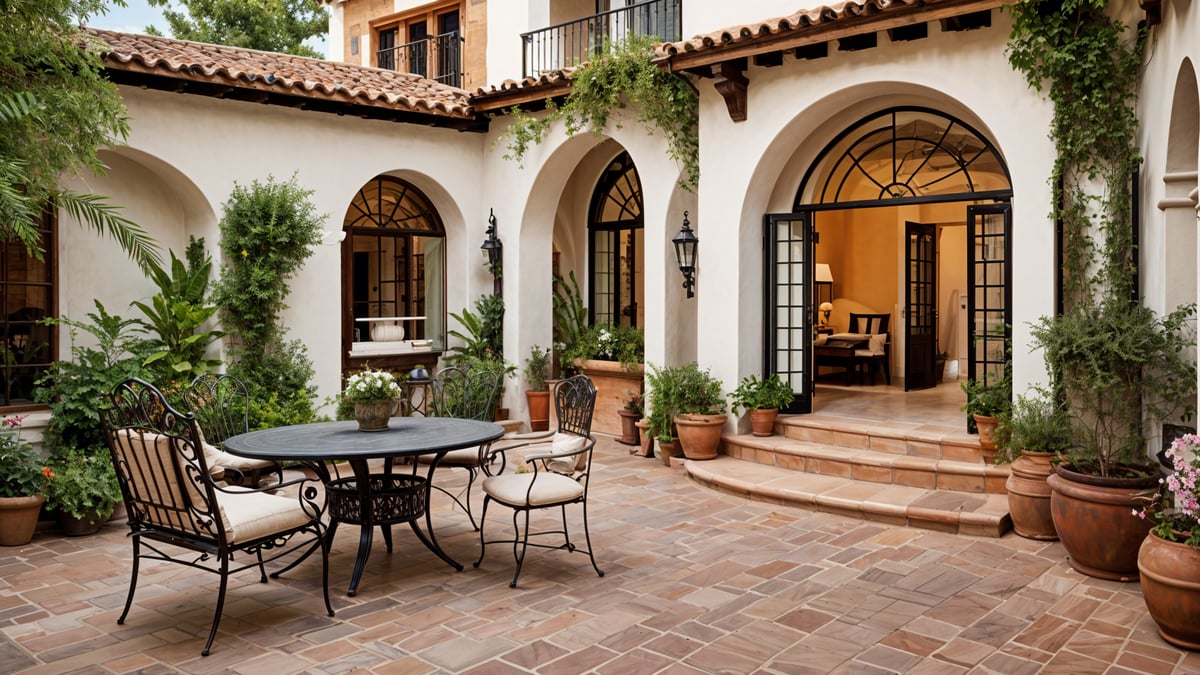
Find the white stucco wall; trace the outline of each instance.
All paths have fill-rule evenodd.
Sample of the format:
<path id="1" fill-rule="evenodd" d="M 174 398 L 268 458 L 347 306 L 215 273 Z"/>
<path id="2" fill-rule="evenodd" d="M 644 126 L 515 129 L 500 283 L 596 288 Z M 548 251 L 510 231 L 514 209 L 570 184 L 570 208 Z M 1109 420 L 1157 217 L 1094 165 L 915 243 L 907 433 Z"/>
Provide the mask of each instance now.
<path id="1" fill-rule="evenodd" d="M 240 102 L 121 87 L 133 126 L 126 149 L 119 150 L 107 177 L 92 177 L 82 185 L 112 196 L 112 203 L 129 206 L 128 215 L 182 257 L 188 234 L 205 237 L 217 267 L 220 263 L 218 226 L 222 205 L 236 182 L 243 185 L 272 176 L 285 181 L 295 172 L 299 185 L 315 191 L 310 198 L 319 214 L 327 214 L 325 229 L 339 232 L 345 211 L 358 189 L 376 175 L 387 173 L 408 180 L 423 190 L 441 214 L 447 233 L 447 308 L 454 312 L 478 296 L 491 283 L 478 260 L 488 214 L 480 193 L 484 135 Z M 340 385 L 340 248 L 334 240 L 318 247 L 294 280 L 283 318 L 290 338 L 301 339 L 309 349 L 321 398 L 335 394 Z M 110 311 L 125 314 L 129 301 L 149 296 L 155 289 L 118 251 L 115 245 L 72 223 L 64 214 L 61 227 L 61 308 L 72 317 L 91 310 L 91 297 L 100 297 Z"/>

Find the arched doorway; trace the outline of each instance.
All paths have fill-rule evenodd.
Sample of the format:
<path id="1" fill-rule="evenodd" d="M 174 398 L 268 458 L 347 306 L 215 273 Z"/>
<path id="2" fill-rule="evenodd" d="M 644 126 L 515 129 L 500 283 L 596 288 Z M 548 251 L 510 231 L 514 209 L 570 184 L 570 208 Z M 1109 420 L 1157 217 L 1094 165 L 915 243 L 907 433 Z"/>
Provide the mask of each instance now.
<path id="1" fill-rule="evenodd" d="M 906 389 L 929 387 L 936 383 L 936 363 L 949 337 L 939 330 L 939 314 L 958 301 L 937 289 L 948 257 L 956 256 L 962 287 L 958 295 L 967 308 L 955 342 L 963 345 L 969 377 L 986 380 L 1000 375 L 1005 366 L 1011 321 L 1010 182 L 1007 167 L 990 141 L 965 122 L 931 108 L 898 107 L 880 110 L 848 126 L 822 149 L 798 187 L 792 213 L 767 215 L 765 257 L 766 372 L 777 372 L 792 384 L 797 396 L 792 412 L 810 412 L 814 384 L 822 365 L 845 368 L 847 385 L 853 383 L 850 370 L 858 368 L 855 352 L 869 343 L 857 337 L 833 340 L 846 335 L 859 336 L 864 327 L 851 325 L 854 315 L 872 314 L 888 317 L 888 359 L 884 366 L 900 372 Z M 819 262 L 832 276 L 830 335 L 818 337 L 815 271 Z M 814 337 L 826 358 L 815 358 Z"/>
<path id="2" fill-rule="evenodd" d="M 342 316 L 343 372 L 359 369 L 369 361 L 372 367 L 406 370 L 418 364 L 433 365 L 445 344 L 445 230 L 439 214 L 422 191 L 409 182 L 388 176 L 377 176 L 362 187 L 351 202 L 343 219 L 342 270 Z"/>

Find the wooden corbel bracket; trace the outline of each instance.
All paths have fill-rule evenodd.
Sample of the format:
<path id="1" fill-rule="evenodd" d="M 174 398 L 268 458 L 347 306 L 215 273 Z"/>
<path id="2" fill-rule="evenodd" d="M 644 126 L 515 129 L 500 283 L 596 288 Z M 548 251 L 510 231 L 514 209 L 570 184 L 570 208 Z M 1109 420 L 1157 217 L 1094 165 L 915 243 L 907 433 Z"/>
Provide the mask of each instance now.
<path id="1" fill-rule="evenodd" d="M 735 122 L 744 122 L 747 118 L 747 94 L 748 80 L 744 74 L 744 67 L 732 62 L 727 61 L 711 65 L 711 70 L 716 91 L 724 98 L 731 120 Z"/>

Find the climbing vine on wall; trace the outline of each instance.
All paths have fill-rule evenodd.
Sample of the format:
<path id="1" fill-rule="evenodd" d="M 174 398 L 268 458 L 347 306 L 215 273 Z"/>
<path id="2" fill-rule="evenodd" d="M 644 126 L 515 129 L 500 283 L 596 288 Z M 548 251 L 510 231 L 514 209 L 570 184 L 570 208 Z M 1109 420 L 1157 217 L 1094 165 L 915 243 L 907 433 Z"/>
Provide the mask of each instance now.
<path id="1" fill-rule="evenodd" d="M 696 189 L 699 174 L 698 155 L 698 94 L 693 84 L 681 75 L 665 71 L 653 63 L 653 41 L 647 36 L 631 36 L 622 41 L 607 44 L 600 55 L 578 67 L 571 75 L 572 90 L 561 106 L 547 100 L 545 113 L 536 117 L 517 107 L 510 109 L 511 123 L 502 138 L 508 140 L 505 158 L 521 162 L 530 147 L 541 142 L 552 124 L 562 119 L 569 137 L 585 129 L 599 136 L 607 125 L 612 112 L 629 104 L 636 110 L 638 120 L 648 132 L 666 134 L 669 155 L 683 165 L 685 176 L 680 185 L 690 191 Z"/>

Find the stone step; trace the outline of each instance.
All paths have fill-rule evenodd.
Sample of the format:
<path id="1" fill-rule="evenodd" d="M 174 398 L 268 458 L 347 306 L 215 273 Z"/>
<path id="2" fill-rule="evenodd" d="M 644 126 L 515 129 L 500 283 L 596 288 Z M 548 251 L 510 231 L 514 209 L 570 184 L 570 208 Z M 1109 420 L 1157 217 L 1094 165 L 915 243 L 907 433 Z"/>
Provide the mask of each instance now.
<path id="1" fill-rule="evenodd" d="M 1006 495 L 964 492 L 871 482 L 835 476 L 814 474 L 723 456 L 710 461 L 686 461 L 686 470 L 691 478 L 704 485 L 748 499 L 826 512 L 848 517 L 903 526 L 911 526 L 952 533 L 991 537 L 1001 537 L 1012 528 Z"/>
<path id="2" fill-rule="evenodd" d="M 859 450 L 872 450 L 891 454 L 979 463 L 983 463 L 977 436 L 966 433 L 965 427 L 953 428 L 937 425 L 896 421 L 881 421 L 824 414 L 780 416 L 776 424 L 776 433 L 791 439 Z"/>

